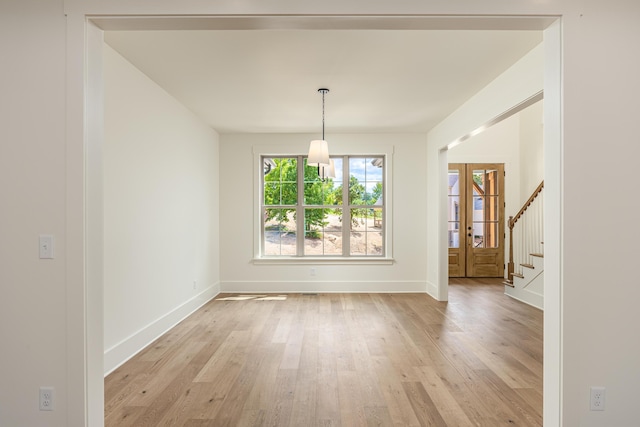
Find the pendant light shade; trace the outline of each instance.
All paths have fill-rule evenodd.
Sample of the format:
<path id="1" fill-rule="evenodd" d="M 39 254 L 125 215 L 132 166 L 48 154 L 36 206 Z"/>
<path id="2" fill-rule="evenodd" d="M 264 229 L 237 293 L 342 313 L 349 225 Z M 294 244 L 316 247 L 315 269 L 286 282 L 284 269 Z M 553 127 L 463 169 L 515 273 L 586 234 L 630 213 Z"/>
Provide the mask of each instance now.
<path id="1" fill-rule="evenodd" d="M 334 178 L 336 177 L 334 160 L 333 159 L 329 159 L 329 165 L 321 165 L 320 177 L 323 179 L 326 178 Z"/>
<path id="2" fill-rule="evenodd" d="M 317 91 L 322 94 L 322 140 L 313 140 L 310 144 L 307 165 L 312 166 L 318 166 L 318 175 L 323 179 L 326 177 L 330 176 L 333 162 L 330 160 L 327 141 L 325 139 L 324 125 L 325 123 L 325 102 L 324 95 L 330 91 L 326 88 L 322 88 Z M 332 176 L 335 177 L 335 169 Z"/>
<path id="3" fill-rule="evenodd" d="M 324 140 L 313 140 L 310 144 L 307 165 L 312 166 L 329 165 L 330 158 L 329 160 L 328 143 Z"/>

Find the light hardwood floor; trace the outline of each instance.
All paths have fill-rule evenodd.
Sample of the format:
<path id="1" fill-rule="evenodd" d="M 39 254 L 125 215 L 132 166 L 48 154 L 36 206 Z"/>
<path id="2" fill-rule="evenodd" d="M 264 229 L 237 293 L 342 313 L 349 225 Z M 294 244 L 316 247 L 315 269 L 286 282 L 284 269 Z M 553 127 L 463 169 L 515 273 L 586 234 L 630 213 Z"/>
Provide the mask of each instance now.
<path id="1" fill-rule="evenodd" d="M 490 426 L 542 426 L 542 312 L 503 295 L 503 287 L 492 280 L 451 279 L 449 303 L 438 302 L 424 294 L 288 294 L 285 300 L 224 300 L 228 295 L 220 295 L 105 378 L 105 426 Z"/>

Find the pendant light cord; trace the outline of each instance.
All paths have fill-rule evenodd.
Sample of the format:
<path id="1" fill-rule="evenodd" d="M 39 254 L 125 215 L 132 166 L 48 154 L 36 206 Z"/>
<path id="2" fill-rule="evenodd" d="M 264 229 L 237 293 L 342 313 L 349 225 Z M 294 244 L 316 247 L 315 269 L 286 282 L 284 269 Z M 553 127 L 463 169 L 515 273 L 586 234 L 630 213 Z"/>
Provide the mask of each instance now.
<path id="1" fill-rule="evenodd" d="M 322 91 L 322 140 L 325 141 L 325 91 Z M 324 182 L 324 168 L 322 172 L 322 176 L 320 173 L 321 172 L 320 163 L 318 163 L 318 174 L 323 182 Z"/>
<path id="2" fill-rule="evenodd" d="M 329 92 L 329 89 L 323 88 L 317 90 L 322 94 L 322 140 L 325 140 L 325 94 Z"/>
<path id="3" fill-rule="evenodd" d="M 325 94 L 330 90 L 325 88 L 318 89 L 318 90 L 322 95 L 322 140 L 326 145 L 325 134 Z M 323 180 L 323 183 L 325 178 L 324 175 L 324 166 L 322 169 L 319 162 L 318 164 L 318 174 L 322 182 Z"/>
<path id="4" fill-rule="evenodd" d="M 322 140 L 325 140 L 325 92 L 323 89 L 322 94 Z"/>

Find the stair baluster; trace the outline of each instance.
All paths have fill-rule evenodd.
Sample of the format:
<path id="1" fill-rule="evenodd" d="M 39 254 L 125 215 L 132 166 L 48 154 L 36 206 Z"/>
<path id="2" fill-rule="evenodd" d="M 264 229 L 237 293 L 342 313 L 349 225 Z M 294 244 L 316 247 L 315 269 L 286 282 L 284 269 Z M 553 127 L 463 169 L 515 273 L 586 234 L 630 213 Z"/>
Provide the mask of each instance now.
<path id="1" fill-rule="evenodd" d="M 543 198 L 537 199 L 544 187 L 544 182 L 543 180 L 515 216 L 510 216 L 508 221 L 509 235 L 509 260 L 507 265 L 508 277 L 508 283 L 513 284 L 513 276 L 521 274 L 515 270 L 515 265 L 524 263 L 524 257 L 533 252 L 541 252 L 541 248 L 543 232 L 542 214 Z M 514 255 L 514 228 L 521 217 L 526 224 L 519 232 L 518 247 L 515 257 Z M 528 217 L 522 217 L 532 204 L 535 208 L 530 211 L 534 217 L 532 221 L 527 221 Z"/>

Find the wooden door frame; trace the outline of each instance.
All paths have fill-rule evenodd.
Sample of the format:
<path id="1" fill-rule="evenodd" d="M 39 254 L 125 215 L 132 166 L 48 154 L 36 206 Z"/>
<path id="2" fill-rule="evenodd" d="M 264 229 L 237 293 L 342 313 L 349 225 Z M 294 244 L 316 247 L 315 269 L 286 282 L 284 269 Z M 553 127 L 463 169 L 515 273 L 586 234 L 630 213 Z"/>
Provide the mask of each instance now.
<path id="1" fill-rule="evenodd" d="M 459 240 L 457 248 L 448 247 L 448 271 L 449 277 L 504 277 L 505 241 L 505 224 L 504 163 L 448 163 L 448 171 L 457 170 L 459 175 L 459 182 L 464 184 L 459 185 L 458 195 L 459 199 Z M 474 184 L 473 177 L 473 171 L 479 169 L 483 170 L 492 169 L 498 170 L 497 194 L 500 198 L 497 207 L 497 232 L 493 234 L 499 239 L 494 251 L 489 250 L 488 260 L 494 260 L 490 265 L 495 265 L 496 271 L 478 275 L 474 267 L 479 250 L 474 251 L 471 245 L 469 224 L 473 224 L 473 193 L 471 189 Z M 456 196 L 449 196 L 448 211 L 451 205 L 450 198 Z M 486 238 L 488 234 L 485 229 L 483 234 Z M 447 217 L 449 223 L 450 215 L 449 211 Z"/>

